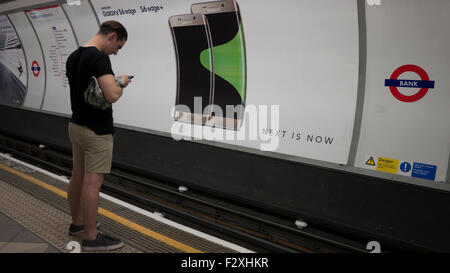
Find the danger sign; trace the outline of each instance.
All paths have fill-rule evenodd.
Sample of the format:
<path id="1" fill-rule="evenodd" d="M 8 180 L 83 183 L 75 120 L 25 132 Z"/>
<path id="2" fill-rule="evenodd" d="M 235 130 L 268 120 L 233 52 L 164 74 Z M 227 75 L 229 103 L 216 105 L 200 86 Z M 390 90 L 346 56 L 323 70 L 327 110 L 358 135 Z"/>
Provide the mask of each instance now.
<path id="1" fill-rule="evenodd" d="M 427 93 L 430 88 L 434 88 L 435 82 L 430 80 L 428 75 L 425 70 L 420 67 L 416 65 L 408 64 L 409 65 L 404 65 L 396 69 L 392 74 L 390 78 L 385 80 L 385 86 L 389 87 L 391 92 L 394 97 L 403 102 L 412 103 L 410 102 L 415 102 L 423 98 Z M 398 89 L 398 87 L 415 88 L 421 88 L 418 92 L 413 95 L 408 96 L 401 93 Z M 421 80 L 415 80 L 399 79 L 400 75 L 406 72 L 411 72 L 415 73 L 419 76 Z"/>
<path id="2" fill-rule="evenodd" d="M 376 166 L 375 160 L 374 159 L 372 155 L 366 162 L 365 164 L 369 166 Z"/>

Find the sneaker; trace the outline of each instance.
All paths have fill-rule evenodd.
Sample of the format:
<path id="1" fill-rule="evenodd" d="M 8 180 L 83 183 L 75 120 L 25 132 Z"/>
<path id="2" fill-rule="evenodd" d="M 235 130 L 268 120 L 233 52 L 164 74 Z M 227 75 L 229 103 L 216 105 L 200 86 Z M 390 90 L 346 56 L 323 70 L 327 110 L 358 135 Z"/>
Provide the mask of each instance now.
<path id="1" fill-rule="evenodd" d="M 69 235 L 72 236 L 77 236 L 81 234 L 85 231 L 84 226 L 85 225 L 79 225 L 79 226 L 71 224 L 69 228 Z M 100 224 L 97 220 L 96 224 L 97 230 L 100 226 Z"/>
<path id="2" fill-rule="evenodd" d="M 121 248 L 123 246 L 123 242 L 120 239 L 98 232 L 97 237 L 95 240 L 87 240 L 83 238 L 82 243 L 82 249 L 88 251 L 92 251 L 113 250 Z"/>

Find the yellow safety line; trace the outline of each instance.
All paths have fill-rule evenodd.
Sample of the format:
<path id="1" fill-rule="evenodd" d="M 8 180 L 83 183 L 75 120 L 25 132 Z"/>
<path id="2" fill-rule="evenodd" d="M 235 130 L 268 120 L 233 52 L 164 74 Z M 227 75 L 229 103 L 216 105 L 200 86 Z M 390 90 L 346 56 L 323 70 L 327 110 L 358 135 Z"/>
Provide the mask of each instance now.
<path id="1" fill-rule="evenodd" d="M 168 245 L 184 252 L 189 253 L 204 253 L 199 250 L 179 242 L 168 237 L 153 231 L 142 226 L 118 215 L 109 211 L 99 207 L 98 213 L 119 223 L 127 227 Z M 64 191 L 21 172 L 6 166 L 0 163 L 0 168 L 16 175 L 31 182 L 52 192 L 67 199 L 67 192 Z"/>

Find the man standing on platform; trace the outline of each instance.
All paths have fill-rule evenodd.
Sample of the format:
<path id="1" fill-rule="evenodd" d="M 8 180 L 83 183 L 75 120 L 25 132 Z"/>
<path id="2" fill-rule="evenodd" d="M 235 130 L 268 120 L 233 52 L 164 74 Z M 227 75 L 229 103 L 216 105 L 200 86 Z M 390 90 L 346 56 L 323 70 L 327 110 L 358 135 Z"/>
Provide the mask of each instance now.
<path id="1" fill-rule="evenodd" d="M 104 179 L 104 174 L 110 172 L 112 162 L 114 129 L 113 125 L 112 106 L 105 109 L 93 107 L 86 103 L 84 93 L 88 86 L 92 76 L 96 78 L 99 86 L 106 100 L 112 104 L 122 96 L 123 90 L 130 82 L 130 77 L 125 75 L 115 78 L 109 57 L 112 54 L 116 55 L 127 41 L 127 32 L 123 25 L 116 21 L 107 21 L 102 23 L 98 32 L 92 39 L 76 50 L 68 57 L 66 65 L 66 74 L 69 80 L 72 115 L 68 130 L 70 139 L 72 143 L 73 163 L 73 170 L 68 191 L 68 197 L 72 220 L 68 233 L 73 236 L 83 234 L 82 250 L 113 250 L 123 246 L 123 242 L 119 239 L 102 233 L 97 230 L 98 225 L 96 219 L 98 210 L 99 192 Z"/>

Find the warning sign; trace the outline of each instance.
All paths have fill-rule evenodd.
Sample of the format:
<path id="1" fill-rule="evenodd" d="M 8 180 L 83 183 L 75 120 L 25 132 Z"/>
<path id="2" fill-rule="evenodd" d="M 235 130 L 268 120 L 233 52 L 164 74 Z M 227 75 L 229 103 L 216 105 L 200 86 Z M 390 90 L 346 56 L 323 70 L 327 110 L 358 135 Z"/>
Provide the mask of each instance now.
<path id="1" fill-rule="evenodd" d="M 375 161 L 372 155 L 366 162 L 365 164 L 371 166 L 376 166 Z"/>
<path id="2" fill-rule="evenodd" d="M 414 177 L 431 180 L 434 181 L 436 176 L 437 168 L 437 166 L 435 165 L 426 164 L 422 163 L 414 162 L 412 173 L 412 175 L 410 176 Z"/>
<path id="3" fill-rule="evenodd" d="M 382 157 L 378 157 L 378 161 L 376 166 L 376 170 L 379 171 L 395 174 L 397 174 L 399 165 L 399 160 L 395 159 L 386 158 Z"/>
<path id="4" fill-rule="evenodd" d="M 375 154 L 366 154 L 365 160 L 360 161 L 361 166 L 367 169 L 379 171 L 387 173 L 424 179 L 435 181 L 438 168 L 438 165 L 436 165 L 432 162 L 427 163 L 423 163 L 415 162 L 414 160 L 401 158 L 399 159 L 395 159 L 379 156 Z"/>

